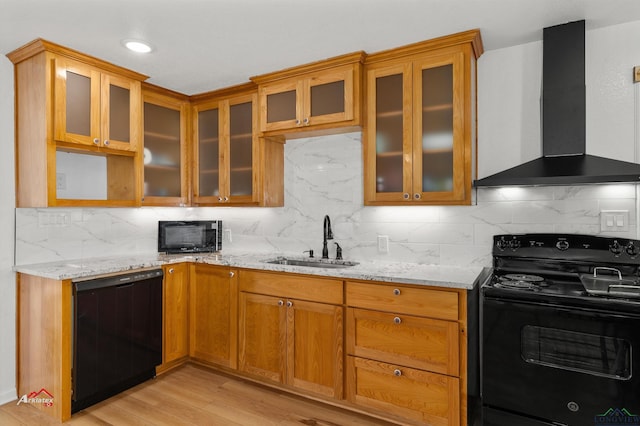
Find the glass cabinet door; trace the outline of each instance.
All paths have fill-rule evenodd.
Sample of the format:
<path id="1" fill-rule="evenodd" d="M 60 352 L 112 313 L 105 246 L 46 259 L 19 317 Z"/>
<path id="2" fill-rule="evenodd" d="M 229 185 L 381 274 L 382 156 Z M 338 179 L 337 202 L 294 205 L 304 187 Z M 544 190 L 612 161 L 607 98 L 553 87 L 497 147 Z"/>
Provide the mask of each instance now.
<path id="1" fill-rule="evenodd" d="M 254 133 L 254 102 L 250 101 L 237 104 L 230 105 L 229 110 L 229 183 L 229 193 L 232 201 L 237 201 L 236 197 L 247 197 L 251 198 L 253 194 L 253 159 Z"/>
<path id="2" fill-rule="evenodd" d="M 366 144 L 368 150 L 366 172 L 368 198 L 372 198 L 376 201 L 393 201 L 410 200 L 411 178 L 411 134 L 409 130 L 411 126 L 411 115 L 410 102 L 406 101 L 411 98 L 411 77 L 410 66 L 400 65 L 387 68 L 370 70 L 368 74 L 368 115 L 374 119 L 369 123 Z"/>
<path id="3" fill-rule="evenodd" d="M 265 102 L 262 108 L 262 130 L 265 131 L 292 128 L 300 125 L 300 117 L 302 116 L 301 105 L 302 88 L 303 86 L 302 81 L 287 81 L 285 82 L 261 87 L 261 102 Z"/>
<path id="4" fill-rule="evenodd" d="M 309 78 L 306 84 L 309 87 L 305 88 L 306 99 L 304 113 L 302 120 L 302 125 L 312 125 L 349 120 L 353 119 L 353 109 L 352 105 L 353 93 L 353 67 L 349 66 L 332 72 L 323 72 Z"/>
<path id="5" fill-rule="evenodd" d="M 414 137 L 414 177 L 413 181 L 414 199 L 430 198 L 445 199 L 456 199 L 454 193 L 461 184 L 464 177 L 464 155 L 462 139 L 461 105 L 456 105 L 460 100 L 456 93 L 461 93 L 463 89 L 457 86 L 462 79 L 457 78 L 455 68 L 461 66 L 461 58 L 455 55 L 429 59 L 416 64 L 414 72 L 414 92 L 417 96 L 414 101 L 416 123 Z"/>
<path id="6" fill-rule="evenodd" d="M 144 194 L 145 200 L 151 197 L 182 197 L 182 188 L 181 139 L 182 135 L 181 122 L 181 113 L 180 109 L 171 108 L 145 101 L 144 106 Z"/>
<path id="7" fill-rule="evenodd" d="M 100 73 L 88 66 L 70 61 L 56 59 L 55 102 L 55 116 L 54 129 L 55 139 L 59 141 L 90 145 L 101 145 L 100 130 Z"/>
<path id="8" fill-rule="evenodd" d="M 102 128 L 101 134 L 102 138 L 102 145 L 109 148 L 125 150 L 131 150 L 136 149 L 132 135 L 132 116 L 134 116 L 135 100 L 132 85 L 130 81 L 113 76 L 102 74 L 102 86 L 101 101 L 103 105 L 101 118 Z"/>
<path id="9" fill-rule="evenodd" d="M 198 145 L 197 149 L 198 155 L 198 175 L 196 195 L 199 197 L 220 197 L 220 167 L 219 163 L 220 149 L 220 136 L 219 109 L 216 108 L 198 112 Z"/>

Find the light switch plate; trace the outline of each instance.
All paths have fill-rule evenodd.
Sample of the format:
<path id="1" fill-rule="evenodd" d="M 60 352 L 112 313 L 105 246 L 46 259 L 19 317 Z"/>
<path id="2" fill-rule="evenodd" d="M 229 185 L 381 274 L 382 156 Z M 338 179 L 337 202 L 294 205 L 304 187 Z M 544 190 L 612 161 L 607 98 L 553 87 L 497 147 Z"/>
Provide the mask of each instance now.
<path id="1" fill-rule="evenodd" d="M 600 213 L 600 217 L 601 231 L 608 231 L 612 232 L 629 231 L 629 210 L 601 210 Z"/>

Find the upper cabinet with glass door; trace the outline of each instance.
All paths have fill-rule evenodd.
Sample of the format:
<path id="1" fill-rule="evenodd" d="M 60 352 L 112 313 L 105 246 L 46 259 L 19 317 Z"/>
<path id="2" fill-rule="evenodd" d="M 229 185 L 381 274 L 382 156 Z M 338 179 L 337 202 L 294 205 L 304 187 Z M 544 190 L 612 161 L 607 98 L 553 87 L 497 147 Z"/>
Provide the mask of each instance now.
<path id="1" fill-rule="evenodd" d="M 56 141 L 127 151 L 137 151 L 140 145 L 141 101 L 141 83 L 137 80 L 106 72 L 87 64 L 67 58 L 60 58 L 55 60 L 55 111 L 54 134 Z"/>
<path id="2" fill-rule="evenodd" d="M 462 205 L 471 203 L 472 182 L 475 174 L 476 116 L 476 86 L 475 63 L 483 51 L 479 31 L 473 30 L 371 55 L 367 59 L 365 64 L 366 82 L 366 124 L 363 137 L 364 145 L 365 205 L 403 205 L 407 204 Z"/>
<path id="3" fill-rule="evenodd" d="M 188 127 L 189 101 L 186 96 L 144 83 L 143 88 L 143 121 L 144 125 L 143 174 L 143 205 L 176 206 L 184 206 L 189 204 Z"/>
<path id="4" fill-rule="evenodd" d="M 364 51 L 346 55 L 261 76 L 251 77 L 259 86 L 259 97 L 260 129 L 268 134 L 286 134 L 300 132 L 311 132 L 339 128 L 343 131 L 359 126 L 361 122 L 361 89 L 362 63 L 364 59 Z"/>
<path id="5" fill-rule="evenodd" d="M 250 83 L 245 85 L 192 97 L 194 134 L 196 139 L 193 145 L 193 205 L 236 205 L 259 206 L 280 206 L 283 202 L 283 140 L 276 138 L 259 138 L 258 133 L 257 92 L 254 84 Z"/>

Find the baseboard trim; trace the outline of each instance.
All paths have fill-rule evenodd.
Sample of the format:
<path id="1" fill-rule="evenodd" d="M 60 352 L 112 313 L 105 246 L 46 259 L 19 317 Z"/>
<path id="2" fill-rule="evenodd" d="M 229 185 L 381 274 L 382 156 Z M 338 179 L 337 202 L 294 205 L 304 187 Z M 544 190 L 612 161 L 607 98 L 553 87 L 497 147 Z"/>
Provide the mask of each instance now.
<path id="1" fill-rule="evenodd" d="M 16 389 L 12 389 L 14 390 L 4 391 L 6 392 L 0 392 L 0 405 L 13 401 L 17 401 L 17 394 Z"/>

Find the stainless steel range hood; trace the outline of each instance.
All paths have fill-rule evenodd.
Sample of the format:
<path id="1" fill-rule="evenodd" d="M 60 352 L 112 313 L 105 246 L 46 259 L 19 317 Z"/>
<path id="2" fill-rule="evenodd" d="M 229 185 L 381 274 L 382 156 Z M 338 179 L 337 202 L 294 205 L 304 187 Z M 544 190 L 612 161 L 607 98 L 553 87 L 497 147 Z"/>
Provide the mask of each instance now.
<path id="1" fill-rule="evenodd" d="M 562 185 L 621 182 L 640 183 L 640 164 L 610 159 L 586 154 L 585 149 L 586 134 L 585 57 L 585 21 L 583 20 L 546 28 L 543 33 L 542 139 L 543 156 L 539 158 L 487 177 L 474 181 L 474 187 L 519 185 Z"/>

